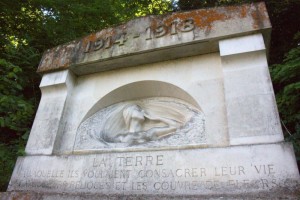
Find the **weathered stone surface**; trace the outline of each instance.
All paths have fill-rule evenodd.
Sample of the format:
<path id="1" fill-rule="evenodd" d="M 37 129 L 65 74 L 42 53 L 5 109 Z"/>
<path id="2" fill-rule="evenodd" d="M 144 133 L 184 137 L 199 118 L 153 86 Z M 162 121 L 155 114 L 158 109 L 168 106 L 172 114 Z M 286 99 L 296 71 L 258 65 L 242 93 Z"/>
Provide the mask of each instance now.
<path id="1" fill-rule="evenodd" d="M 103 109 L 99 111 L 81 123 L 77 130 L 76 139 L 74 146 L 74 151 L 87 150 L 108 150 L 125 149 L 130 150 L 138 148 L 157 147 L 178 147 L 186 145 L 195 145 L 206 144 L 205 127 L 205 119 L 204 115 L 201 111 L 181 100 L 173 98 L 159 98 L 148 98 L 137 101 L 130 101 L 118 103 Z"/>
<path id="2" fill-rule="evenodd" d="M 247 35 L 220 41 L 220 53 L 214 53 L 150 64 L 81 76 L 75 78 L 73 90 L 68 90 L 67 100 L 60 102 L 58 98 L 60 94 L 59 90 L 51 90 L 51 98 L 58 104 L 64 106 L 63 113 L 59 113 L 57 109 L 52 109 L 50 114 L 42 110 L 40 115 L 50 117 L 52 112 L 62 116 L 59 123 L 60 128 L 54 123 L 49 123 L 49 130 L 55 131 L 55 145 L 49 140 L 52 151 L 58 154 L 68 154 L 78 150 L 86 152 L 90 150 L 109 150 L 92 141 L 81 145 L 79 139 L 92 134 L 86 133 L 79 134 L 78 130 L 87 118 L 104 109 L 117 103 L 135 101 L 150 98 L 171 98 L 178 99 L 191 105 L 203 113 L 205 122 L 204 131 L 198 131 L 198 138 L 205 134 L 205 142 L 187 142 L 200 147 L 216 147 L 232 145 L 281 142 L 283 138 L 267 64 L 265 47 L 263 43 L 263 36 L 259 34 Z M 37 146 L 29 142 L 25 151 L 29 154 L 46 154 L 42 151 L 43 145 Z M 29 141 L 35 141 L 39 144 L 40 138 L 39 134 L 31 134 Z M 47 78 L 60 72 L 45 74 L 43 83 L 52 83 Z M 83 131 L 101 131 L 93 128 L 100 125 L 96 123 Z M 173 145 L 153 145 L 157 151 Z M 129 147 L 129 149 L 150 149 L 145 145 Z M 181 143 L 178 138 L 176 148 L 183 148 L 186 143 Z M 120 150 L 126 152 L 126 148 L 109 148 L 113 151 Z M 239 43 L 251 43 L 240 47 Z M 42 137 L 46 141 L 52 137 Z"/>
<path id="3" fill-rule="evenodd" d="M 121 102 L 138 101 L 149 98 L 169 98 L 178 99 L 194 107 L 203 113 L 205 120 L 205 133 L 199 132 L 199 136 L 205 135 L 206 139 L 205 146 L 227 146 L 229 142 L 226 126 L 226 112 L 224 103 L 223 76 L 219 53 L 214 53 L 179 59 L 175 61 L 168 61 L 121 69 L 77 77 L 73 89 L 69 91 L 68 98 L 64 105 L 63 115 L 60 121 L 60 128 L 57 133 L 56 141 L 57 146 L 53 148 L 56 154 L 68 154 L 79 149 L 84 150 L 87 152 L 88 148 L 82 148 L 75 144 L 78 129 L 83 122 L 94 114 L 105 108 Z M 57 99 L 58 94 L 53 91 L 53 99 Z M 29 137 L 36 137 L 36 142 L 40 139 L 38 135 L 32 135 Z M 183 147 L 185 144 L 173 147 L 176 148 Z M 31 150 L 30 155 L 36 154 Z M 47 111 L 42 114 L 48 116 Z M 115 147 L 109 150 L 116 151 Z M 90 147 L 95 150 L 92 143 Z M 158 146 L 155 150 L 162 149 Z M 122 148 L 123 152 L 127 148 Z M 42 139 L 46 141 L 47 137 Z M 41 154 L 37 150 L 37 154 Z M 203 128 L 199 127 L 200 131 Z M 195 141 L 190 144 L 195 144 Z M 171 145 L 164 145 L 165 147 Z"/>
<path id="4" fill-rule="evenodd" d="M 117 194 L 128 195 L 141 194 L 150 195 L 154 194 L 163 195 L 205 195 L 228 194 L 238 194 L 256 192 L 265 192 L 280 188 L 292 188 L 298 185 L 299 174 L 291 144 L 285 143 L 271 144 L 219 148 L 193 149 L 166 151 L 109 153 L 82 155 L 56 156 L 28 156 L 19 158 L 8 188 L 9 191 L 27 191 L 44 192 L 101 194 Z"/>
<path id="5" fill-rule="evenodd" d="M 0 193 L 0 199 L 3 200 L 65 200 L 93 200 L 97 199 L 106 200 L 120 200 L 118 199 L 127 200 L 180 200 L 197 200 L 201 199 L 210 200 L 258 200 L 266 199 L 279 200 L 285 199 L 286 200 L 292 200 L 299 199 L 300 195 L 299 186 L 292 189 L 294 190 L 290 190 L 283 188 L 278 189 L 278 188 L 271 190 L 271 192 L 247 193 L 242 194 L 220 195 L 167 195 L 116 195 L 82 194 L 76 195 L 72 194 L 58 193 L 45 193 L 23 192 L 12 192 Z"/>
<path id="6" fill-rule="evenodd" d="M 233 145 L 259 143 L 265 143 L 278 142 L 283 140 L 283 136 L 278 115 L 271 79 L 269 73 L 265 47 L 263 37 L 261 34 L 254 34 L 252 35 L 244 36 L 223 40 L 220 41 L 220 53 L 224 77 L 224 90 L 227 114 L 228 127 L 230 138 L 230 143 Z"/>
<path id="7" fill-rule="evenodd" d="M 287 194 L 293 199 L 299 192 L 299 174 L 292 146 L 284 142 L 267 63 L 267 47 L 269 40 L 270 23 L 263 2 L 241 6 L 217 8 L 178 13 L 156 17 L 152 16 L 136 19 L 118 27 L 106 29 L 77 41 L 52 49 L 45 53 L 38 70 L 44 74 L 41 83 L 42 97 L 26 148 L 26 156 L 18 159 L 9 187 L 10 193 L 1 194 L 1 198 L 14 199 L 153 199 L 251 199 L 268 197 L 275 199 Z"/>
<path id="8" fill-rule="evenodd" d="M 112 28 L 105 29 L 90 35 L 80 40 L 71 42 L 67 44 L 59 46 L 45 52 L 38 69 L 39 73 L 47 73 L 51 71 L 71 68 L 75 74 L 87 74 L 106 70 L 150 63 L 194 55 L 214 52 L 218 52 L 218 40 L 235 36 L 254 33 L 259 30 L 264 33 L 266 45 L 268 44 L 271 25 L 268 16 L 264 3 L 247 4 L 245 5 L 203 9 L 186 12 L 173 13 L 168 15 L 160 16 L 149 16 L 140 18 L 130 21 L 125 24 Z"/>
<path id="9" fill-rule="evenodd" d="M 55 143 L 58 139 L 59 134 L 60 124 L 67 99 L 70 94 L 73 87 L 74 82 L 74 78 L 72 74 L 66 70 L 45 75 L 42 80 L 40 87 L 42 92 L 42 96 L 34 122 L 30 133 L 30 137 L 27 143 L 26 150 L 25 150 L 27 154 L 40 154 L 51 155 L 54 150 Z"/>

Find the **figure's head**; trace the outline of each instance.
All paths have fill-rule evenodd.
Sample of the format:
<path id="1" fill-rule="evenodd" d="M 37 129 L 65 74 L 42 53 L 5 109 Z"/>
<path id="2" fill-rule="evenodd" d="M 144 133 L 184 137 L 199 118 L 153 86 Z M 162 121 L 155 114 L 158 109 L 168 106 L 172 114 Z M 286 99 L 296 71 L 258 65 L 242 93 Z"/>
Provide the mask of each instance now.
<path id="1" fill-rule="evenodd" d="M 126 126 L 129 131 L 129 132 L 133 132 L 138 131 L 135 129 L 139 129 L 141 126 L 144 120 L 145 120 L 144 113 L 143 109 L 139 106 L 135 104 L 131 104 L 131 105 L 126 106 L 123 111 L 123 115 Z"/>

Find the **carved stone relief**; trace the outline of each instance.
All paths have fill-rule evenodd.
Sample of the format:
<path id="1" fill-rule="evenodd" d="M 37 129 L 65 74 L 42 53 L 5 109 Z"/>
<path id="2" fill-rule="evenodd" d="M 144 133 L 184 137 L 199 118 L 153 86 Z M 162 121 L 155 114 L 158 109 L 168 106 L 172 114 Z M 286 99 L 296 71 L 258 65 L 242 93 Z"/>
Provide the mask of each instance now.
<path id="1" fill-rule="evenodd" d="M 203 113 L 198 109 L 191 105 L 181 100 L 173 98 L 148 98 L 139 100 L 118 103 L 102 109 L 81 123 L 78 129 L 75 143 L 74 150 L 103 149 L 118 148 L 152 147 L 179 146 L 190 144 L 202 144 L 206 143 L 205 132 L 205 122 Z"/>

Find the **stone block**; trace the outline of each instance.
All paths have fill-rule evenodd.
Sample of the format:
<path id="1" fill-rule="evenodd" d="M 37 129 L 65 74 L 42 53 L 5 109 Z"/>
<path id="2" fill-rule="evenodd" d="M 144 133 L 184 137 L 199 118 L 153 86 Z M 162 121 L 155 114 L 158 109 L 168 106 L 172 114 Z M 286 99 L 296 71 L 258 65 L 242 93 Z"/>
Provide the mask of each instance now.
<path id="1" fill-rule="evenodd" d="M 105 29 L 87 36 L 79 40 L 71 42 L 67 44 L 61 45 L 45 52 L 38 69 L 39 73 L 47 73 L 54 70 L 70 68 L 75 74 L 80 75 L 121 68 L 168 60 L 190 56 L 209 53 L 218 52 L 218 41 L 221 39 L 243 36 L 247 33 L 253 33 L 259 31 L 264 34 L 264 40 L 268 45 L 271 25 L 268 16 L 266 8 L 264 3 L 257 3 L 253 4 L 246 4 L 239 6 L 222 7 L 196 10 L 185 12 L 172 13 L 163 17 L 148 16 L 136 19 L 122 25 L 112 28 Z"/>
<path id="2" fill-rule="evenodd" d="M 291 145 L 287 143 L 279 143 L 277 144 L 249 145 L 223 148 L 213 148 L 157 151 L 135 152 L 109 153 L 82 155 L 54 156 L 28 156 L 19 158 L 8 188 L 9 191 L 34 191 L 40 193 L 94 194 L 117 195 L 149 195 L 153 194 L 162 195 L 209 195 L 228 194 L 235 195 L 239 194 L 264 192 L 279 189 L 296 187 L 299 180 L 299 173 Z"/>
<path id="3" fill-rule="evenodd" d="M 299 192 L 299 172 L 297 167 L 292 145 L 284 142 L 267 63 L 267 55 L 270 31 L 270 24 L 264 3 L 254 3 L 236 6 L 204 9 L 170 14 L 163 16 L 149 16 L 133 20 L 117 27 L 105 29 L 78 40 L 54 48 L 45 52 L 38 70 L 43 76 L 41 84 L 42 97 L 26 148 L 26 156 L 18 158 L 8 189 L 9 193 L 1 194 L 1 198 L 13 199 L 172 199 L 267 198 L 274 199 L 282 197 L 286 190 L 292 198 Z"/>
<path id="4" fill-rule="evenodd" d="M 237 54 L 246 53 L 254 51 L 264 50 L 266 49 L 265 46 L 264 40 L 262 34 L 255 34 L 253 35 L 245 36 L 232 38 L 230 39 L 225 40 L 221 40 L 219 44 L 220 46 L 220 55 L 223 56 L 227 56 Z"/>
<path id="5" fill-rule="evenodd" d="M 263 38 L 261 34 L 256 34 L 254 35 L 246 36 L 220 41 L 220 53 L 224 77 L 224 89 L 228 126 L 230 144 L 235 145 L 244 144 L 263 143 L 283 141 L 283 136 L 281 128 L 271 81 L 268 68 L 264 43 Z"/>
<path id="6" fill-rule="evenodd" d="M 67 98 L 70 94 L 74 83 L 74 78 L 72 74 L 67 70 L 64 71 L 56 72 L 44 75 L 40 85 L 42 92 L 42 96 L 34 122 L 31 130 L 29 139 L 26 146 L 25 152 L 30 155 L 39 154 L 49 155 L 53 154 L 55 141 L 58 139 L 61 120 L 64 111 L 65 105 Z"/>

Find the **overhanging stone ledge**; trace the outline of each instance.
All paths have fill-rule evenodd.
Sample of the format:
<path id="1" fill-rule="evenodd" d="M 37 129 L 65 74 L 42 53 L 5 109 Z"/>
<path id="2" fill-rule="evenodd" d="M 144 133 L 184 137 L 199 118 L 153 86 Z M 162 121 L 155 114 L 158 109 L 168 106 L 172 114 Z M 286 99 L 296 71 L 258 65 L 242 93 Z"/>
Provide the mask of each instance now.
<path id="1" fill-rule="evenodd" d="M 180 12 L 162 16 L 148 16 L 129 21 L 125 24 L 112 28 L 105 29 L 76 41 L 71 42 L 67 44 L 59 46 L 45 52 L 38 69 L 38 73 L 46 73 L 70 68 L 77 75 L 81 75 L 144 64 L 168 60 L 190 56 L 215 52 L 219 52 L 218 41 L 223 39 L 253 34 L 260 32 L 263 34 L 265 43 L 268 48 L 270 38 L 271 24 L 264 3 L 255 3 L 238 6 L 233 6 L 205 9 L 196 10 L 188 12 Z"/>

